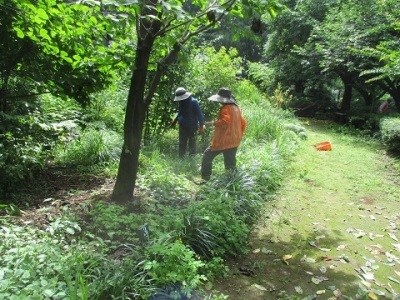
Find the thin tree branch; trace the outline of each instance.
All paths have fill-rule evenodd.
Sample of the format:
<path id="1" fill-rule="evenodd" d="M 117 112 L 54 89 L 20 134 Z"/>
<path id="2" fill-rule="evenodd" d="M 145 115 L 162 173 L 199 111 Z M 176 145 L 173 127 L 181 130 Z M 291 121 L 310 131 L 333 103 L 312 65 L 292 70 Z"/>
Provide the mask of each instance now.
<path id="1" fill-rule="evenodd" d="M 207 8 L 195 16 L 193 19 L 182 22 L 171 27 L 170 28 L 167 24 L 163 29 L 162 28 L 158 34 L 159 35 L 163 35 L 175 29 L 186 25 L 192 23 L 194 19 L 198 19 L 206 15 L 210 11 L 211 11 L 213 6 L 215 6 L 216 1 L 212 2 Z M 237 0 L 227 0 L 225 3 L 221 4 L 221 8 L 222 6 L 229 5 L 228 6 L 220 15 L 216 20 L 209 24 L 208 28 L 212 26 L 220 20 L 221 20 L 227 11 L 229 11 Z M 169 24 L 170 24 L 174 19 L 169 22 Z"/>
<path id="2" fill-rule="evenodd" d="M 157 69 L 148 90 L 146 97 L 144 98 L 144 102 L 147 108 L 150 105 L 157 87 L 161 79 L 161 77 L 170 64 L 171 64 L 175 61 L 182 46 L 192 37 L 199 34 L 214 25 L 214 23 L 202 26 L 197 30 L 193 32 L 187 30 L 179 41 L 175 42 L 173 48 L 158 64 Z M 236 0 L 229 0 L 224 4 L 229 4 L 222 14 L 216 19 L 216 22 L 220 21 L 225 15 L 225 12 L 231 9 Z"/>

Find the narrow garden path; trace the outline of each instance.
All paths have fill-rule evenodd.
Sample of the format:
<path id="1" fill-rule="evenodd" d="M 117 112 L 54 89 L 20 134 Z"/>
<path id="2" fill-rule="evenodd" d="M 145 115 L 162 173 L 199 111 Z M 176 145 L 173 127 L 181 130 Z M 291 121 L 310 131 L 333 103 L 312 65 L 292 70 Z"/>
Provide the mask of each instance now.
<path id="1" fill-rule="evenodd" d="M 330 123 L 322 121 L 303 121 L 308 133 L 308 139 L 303 141 L 299 150 L 290 167 L 290 173 L 273 202 L 267 203 L 264 215 L 251 237 L 249 253 L 229 263 L 231 272 L 227 278 L 214 283 L 214 289 L 226 295 L 231 299 L 350 299 L 356 299 L 356 295 L 364 294 L 364 299 L 400 299 L 400 247 L 400 191 L 399 162 L 389 156 L 377 145 L 346 133 L 333 130 Z M 328 140 L 332 145 L 332 151 L 318 151 L 311 145 Z"/>

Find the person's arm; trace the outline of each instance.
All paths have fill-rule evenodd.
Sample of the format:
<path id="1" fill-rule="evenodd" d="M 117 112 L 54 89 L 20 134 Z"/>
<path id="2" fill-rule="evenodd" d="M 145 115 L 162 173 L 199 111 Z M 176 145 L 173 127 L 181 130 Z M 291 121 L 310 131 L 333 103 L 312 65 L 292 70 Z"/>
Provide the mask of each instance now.
<path id="1" fill-rule="evenodd" d="M 178 121 L 178 119 L 181 114 L 179 111 L 177 115 L 171 122 L 171 127 L 173 127 Z"/>

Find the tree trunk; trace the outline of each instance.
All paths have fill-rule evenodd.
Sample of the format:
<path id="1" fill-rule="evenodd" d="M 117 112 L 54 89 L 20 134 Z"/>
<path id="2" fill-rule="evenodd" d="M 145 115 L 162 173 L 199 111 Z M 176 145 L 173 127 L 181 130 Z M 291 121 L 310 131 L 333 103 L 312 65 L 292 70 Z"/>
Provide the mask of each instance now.
<path id="1" fill-rule="evenodd" d="M 344 85 L 344 91 L 340 110 L 343 112 L 347 112 L 350 110 L 351 104 L 352 94 L 353 82 L 351 74 L 345 74 L 340 76 Z"/>
<path id="2" fill-rule="evenodd" d="M 396 85 L 395 84 L 391 90 L 390 89 L 390 94 L 393 99 L 394 100 L 397 111 L 398 112 L 400 112 L 400 87 Z"/>
<path id="3" fill-rule="evenodd" d="M 137 43 L 134 70 L 132 74 L 126 109 L 124 124 L 124 141 L 122 149 L 116 181 L 112 195 L 112 200 L 122 204 L 132 199 L 137 177 L 140 150 L 142 139 L 146 108 L 146 104 L 144 98 L 149 63 L 150 57 L 154 42 L 161 27 L 161 22 L 154 17 L 158 14 L 157 8 L 158 0 L 142 0 L 143 8 L 142 15 L 138 17 L 137 30 L 137 34 L 138 38 Z M 148 16 L 153 16 L 153 18 L 148 18 Z"/>
<path id="4" fill-rule="evenodd" d="M 136 51 L 135 67 L 131 79 L 124 124 L 124 142 L 120 159 L 119 167 L 116 181 L 112 195 L 112 200 L 120 203 L 124 203 L 132 199 L 135 186 L 139 162 L 140 147 L 142 139 L 142 133 L 145 117 L 146 106 L 144 100 L 144 95 L 146 83 L 148 64 L 154 40 L 150 35 L 144 40 L 139 40 Z"/>

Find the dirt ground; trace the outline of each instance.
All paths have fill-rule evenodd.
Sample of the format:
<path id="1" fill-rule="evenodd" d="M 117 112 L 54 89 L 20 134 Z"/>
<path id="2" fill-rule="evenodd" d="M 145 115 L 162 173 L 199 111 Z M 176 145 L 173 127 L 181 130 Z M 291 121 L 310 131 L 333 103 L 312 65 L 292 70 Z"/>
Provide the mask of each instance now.
<path id="1" fill-rule="evenodd" d="M 399 240 L 400 212 L 399 208 L 400 184 L 398 162 L 389 156 L 382 150 L 363 142 L 358 138 L 336 133 L 325 122 L 313 123 L 305 122 L 308 132 L 308 139 L 302 142 L 299 153 L 291 165 L 290 174 L 273 202 L 266 203 L 264 215 L 251 235 L 249 253 L 229 262 L 230 270 L 229 276 L 214 283 L 213 288 L 233 299 L 356 299 L 356 294 L 364 294 L 365 299 L 400 299 L 400 244 Z M 332 145 L 332 151 L 317 151 L 313 144 L 329 140 Z"/>

